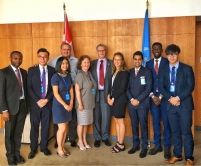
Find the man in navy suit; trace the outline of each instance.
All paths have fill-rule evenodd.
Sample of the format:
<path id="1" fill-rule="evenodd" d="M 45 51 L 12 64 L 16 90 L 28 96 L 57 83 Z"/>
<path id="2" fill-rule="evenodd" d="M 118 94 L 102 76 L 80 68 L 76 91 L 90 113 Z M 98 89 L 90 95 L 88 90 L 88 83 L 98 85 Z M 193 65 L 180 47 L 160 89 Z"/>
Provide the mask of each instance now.
<path id="1" fill-rule="evenodd" d="M 47 63 L 49 59 L 49 52 L 44 48 L 40 48 L 37 53 L 39 64 L 39 65 L 31 67 L 28 70 L 28 90 L 30 97 L 30 120 L 31 124 L 30 139 L 31 143 L 30 145 L 31 151 L 28 156 L 29 160 L 30 159 L 34 158 L 37 151 L 38 146 L 39 126 L 41 122 L 41 130 L 40 151 L 44 153 L 44 155 L 48 156 L 52 153 L 48 150 L 47 145 L 48 147 L 49 129 L 50 124 L 52 109 L 52 105 L 53 93 L 51 83 L 51 77 L 54 75 L 55 71 L 53 67 L 47 65 Z"/>
<path id="2" fill-rule="evenodd" d="M 127 152 L 130 154 L 132 154 L 139 150 L 140 150 L 139 127 L 139 123 L 140 125 L 141 131 L 142 149 L 140 153 L 139 157 L 142 158 L 146 157 L 147 152 L 148 140 L 148 113 L 150 106 L 149 94 L 151 93 L 152 83 L 152 77 L 151 70 L 146 68 L 142 66 L 143 59 L 143 55 L 141 51 L 137 51 L 133 54 L 134 68 L 130 69 L 129 74 L 130 72 L 128 84 L 126 92 L 127 96 L 129 100 L 130 101 L 128 105 L 129 107 L 129 113 L 131 120 L 132 125 L 133 141 L 133 145 L 132 149 Z"/>
<path id="3" fill-rule="evenodd" d="M 186 165 L 190 166 L 194 164 L 193 162 L 194 158 L 193 156 L 194 146 L 194 142 L 191 129 L 192 125 L 192 110 L 194 109 L 194 105 L 192 95 L 194 89 L 195 83 L 194 73 L 191 66 L 187 65 L 183 63 L 179 62 L 180 49 L 176 44 L 171 44 L 166 48 L 165 52 L 169 61 L 169 65 L 164 66 L 164 68 L 160 71 L 159 76 L 159 89 L 163 97 L 167 111 L 168 118 L 173 136 L 174 148 L 173 153 L 174 153 L 173 157 L 166 161 L 167 163 L 172 164 L 178 161 L 182 161 L 182 135 L 184 139 L 184 153 L 186 161 Z"/>
<path id="4" fill-rule="evenodd" d="M 154 135 L 154 139 L 155 147 L 149 151 L 149 155 L 154 155 L 158 153 L 163 151 L 163 149 L 161 145 L 161 123 L 160 125 L 161 120 L 161 118 L 164 126 L 164 133 L 163 131 L 164 139 L 164 158 L 168 160 L 171 156 L 170 147 L 171 149 L 171 132 L 170 127 L 167 116 L 166 109 L 164 104 L 164 100 L 162 98 L 161 92 L 159 91 L 158 84 L 158 74 L 164 65 L 166 65 L 169 63 L 167 59 L 161 56 L 162 50 L 163 52 L 162 45 L 162 44 L 158 42 L 154 42 L 152 46 L 152 52 L 154 56 L 154 58 L 147 62 L 146 65 L 147 68 L 151 69 L 152 73 L 152 91 L 149 96 L 151 101 L 151 110 L 153 122 Z"/>
<path id="5" fill-rule="evenodd" d="M 27 81 L 27 72 L 23 69 L 18 67 L 22 64 L 23 57 L 22 53 L 18 51 L 13 51 L 10 55 L 10 60 L 11 64 L 7 67 L 4 68 L 0 70 L 0 113 L 2 113 L 3 120 L 5 121 L 5 141 L 6 153 L 8 164 L 9 165 L 17 165 L 17 163 L 22 164 L 25 162 L 24 158 L 20 155 L 20 151 L 21 145 L 22 134 L 26 117 L 28 110 L 28 104 Z"/>

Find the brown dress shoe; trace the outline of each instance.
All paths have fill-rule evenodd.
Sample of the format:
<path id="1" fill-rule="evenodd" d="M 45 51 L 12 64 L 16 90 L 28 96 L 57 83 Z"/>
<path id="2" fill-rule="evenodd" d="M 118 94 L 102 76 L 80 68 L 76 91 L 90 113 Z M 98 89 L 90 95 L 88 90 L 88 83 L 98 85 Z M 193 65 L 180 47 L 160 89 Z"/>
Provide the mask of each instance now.
<path id="1" fill-rule="evenodd" d="M 174 156 L 169 159 L 165 161 L 167 162 L 165 163 L 173 164 L 178 161 L 182 161 L 182 157 L 180 158 L 178 158 Z"/>
<path id="2" fill-rule="evenodd" d="M 194 162 L 192 160 L 188 159 L 187 158 L 186 165 L 187 166 L 193 166 L 194 164 Z"/>

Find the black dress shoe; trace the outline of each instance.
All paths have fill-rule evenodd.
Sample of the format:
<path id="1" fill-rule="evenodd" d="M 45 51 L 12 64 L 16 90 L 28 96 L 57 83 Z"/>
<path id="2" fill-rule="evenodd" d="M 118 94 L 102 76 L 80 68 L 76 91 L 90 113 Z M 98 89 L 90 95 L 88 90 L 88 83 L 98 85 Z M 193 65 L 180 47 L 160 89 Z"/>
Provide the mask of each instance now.
<path id="1" fill-rule="evenodd" d="M 140 146 L 135 146 L 137 147 L 134 147 L 128 151 L 128 154 L 134 154 L 135 152 L 140 150 Z"/>
<path id="2" fill-rule="evenodd" d="M 54 146 L 55 149 L 58 148 L 58 145 L 56 140 Z"/>
<path id="3" fill-rule="evenodd" d="M 51 155 L 51 152 L 47 149 L 41 149 L 41 152 L 45 153 L 44 154 L 44 155 L 49 156 Z"/>
<path id="4" fill-rule="evenodd" d="M 7 158 L 8 164 L 10 166 L 16 166 L 17 164 L 16 159 L 13 157 L 9 157 Z"/>
<path id="5" fill-rule="evenodd" d="M 24 164 L 25 162 L 25 160 L 20 154 L 15 156 L 16 162 L 20 164 Z"/>
<path id="6" fill-rule="evenodd" d="M 154 155 L 158 153 L 158 152 L 162 152 L 163 151 L 162 146 L 158 147 L 154 147 L 153 149 L 150 149 L 149 154 L 150 155 Z"/>
<path id="7" fill-rule="evenodd" d="M 75 140 L 71 140 L 70 143 L 71 143 L 71 147 L 76 147 L 77 146 L 77 142 L 76 144 Z"/>
<path id="8" fill-rule="evenodd" d="M 34 158 L 37 152 L 37 150 L 33 150 L 29 153 L 28 158 L 29 159 L 30 159 Z"/>
<path id="9" fill-rule="evenodd" d="M 100 140 L 95 140 L 94 145 L 96 147 L 100 147 Z"/>
<path id="10" fill-rule="evenodd" d="M 105 139 L 107 140 L 102 140 L 105 144 L 107 146 L 111 146 L 111 142 L 110 144 L 109 139 Z"/>
<path id="11" fill-rule="evenodd" d="M 140 153 L 139 157 L 142 158 L 146 157 L 148 149 L 142 149 Z"/>
<path id="12" fill-rule="evenodd" d="M 171 153 L 170 148 L 165 148 L 164 151 L 164 158 L 166 159 L 170 159 L 171 157 Z"/>

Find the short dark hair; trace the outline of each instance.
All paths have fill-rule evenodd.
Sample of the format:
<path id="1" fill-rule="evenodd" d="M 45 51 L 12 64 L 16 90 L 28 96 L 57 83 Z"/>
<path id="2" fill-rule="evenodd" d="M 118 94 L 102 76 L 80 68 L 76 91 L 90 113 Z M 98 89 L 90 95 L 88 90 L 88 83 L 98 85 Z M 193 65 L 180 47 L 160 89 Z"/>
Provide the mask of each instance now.
<path id="1" fill-rule="evenodd" d="M 136 51 L 135 53 L 134 51 L 133 58 L 133 60 L 135 55 L 140 55 L 143 61 L 143 55 L 141 51 Z"/>
<path id="2" fill-rule="evenodd" d="M 176 53 L 180 53 L 180 49 L 179 46 L 175 45 L 176 44 L 172 44 L 167 46 L 165 51 L 166 55 L 172 54 L 178 52 Z"/>
<path id="3" fill-rule="evenodd" d="M 46 52 L 48 55 L 49 57 L 50 53 L 46 50 L 48 49 L 42 48 L 40 48 L 37 52 L 38 55 L 40 52 Z"/>
<path id="4" fill-rule="evenodd" d="M 65 45 L 69 46 L 71 48 L 70 44 L 68 43 L 62 43 L 60 47 L 61 50 L 62 48 L 62 46 Z"/>
<path id="5" fill-rule="evenodd" d="M 57 72 L 62 74 L 61 65 L 63 61 L 63 60 L 67 60 L 68 64 L 68 67 L 67 72 L 70 73 L 71 72 L 70 68 L 70 64 L 68 59 L 65 57 L 59 57 L 56 63 L 55 70 Z"/>
<path id="6" fill-rule="evenodd" d="M 79 59 L 77 64 L 77 68 L 78 70 L 82 70 L 81 65 L 82 61 L 87 58 L 87 60 L 88 58 L 90 62 L 91 60 L 91 58 L 87 55 L 82 55 Z"/>
<path id="7" fill-rule="evenodd" d="M 153 46 L 157 45 L 161 46 L 162 49 L 162 44 L 159 42 L 154 42 L 152 45 L 152 49 L 153 47 Z"/>
<path id="8" fill-rule="evenodd" d="M 10 53 L 10 56 L 11 58 L 13 54 L 18 54 L 22 56 L 23 57 L 22 53 L 19 51 L 13 51 Z"/>

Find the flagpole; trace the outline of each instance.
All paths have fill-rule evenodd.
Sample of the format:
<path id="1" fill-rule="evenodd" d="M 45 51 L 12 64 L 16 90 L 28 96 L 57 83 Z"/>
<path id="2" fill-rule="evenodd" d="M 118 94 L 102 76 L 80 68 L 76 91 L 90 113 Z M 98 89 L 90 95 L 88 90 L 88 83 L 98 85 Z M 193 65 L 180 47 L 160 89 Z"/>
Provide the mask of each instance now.
<path id="1" fill-rule="evenodd" d="M 149 4 L 148 0 L 146 2 L 146 9 L 148 9 Z"/>
<path id="2" fill-rule="evenodd" d="M 64 15 L 66 12 L 66 7 L 64 2 L 63 5 Z"/>

